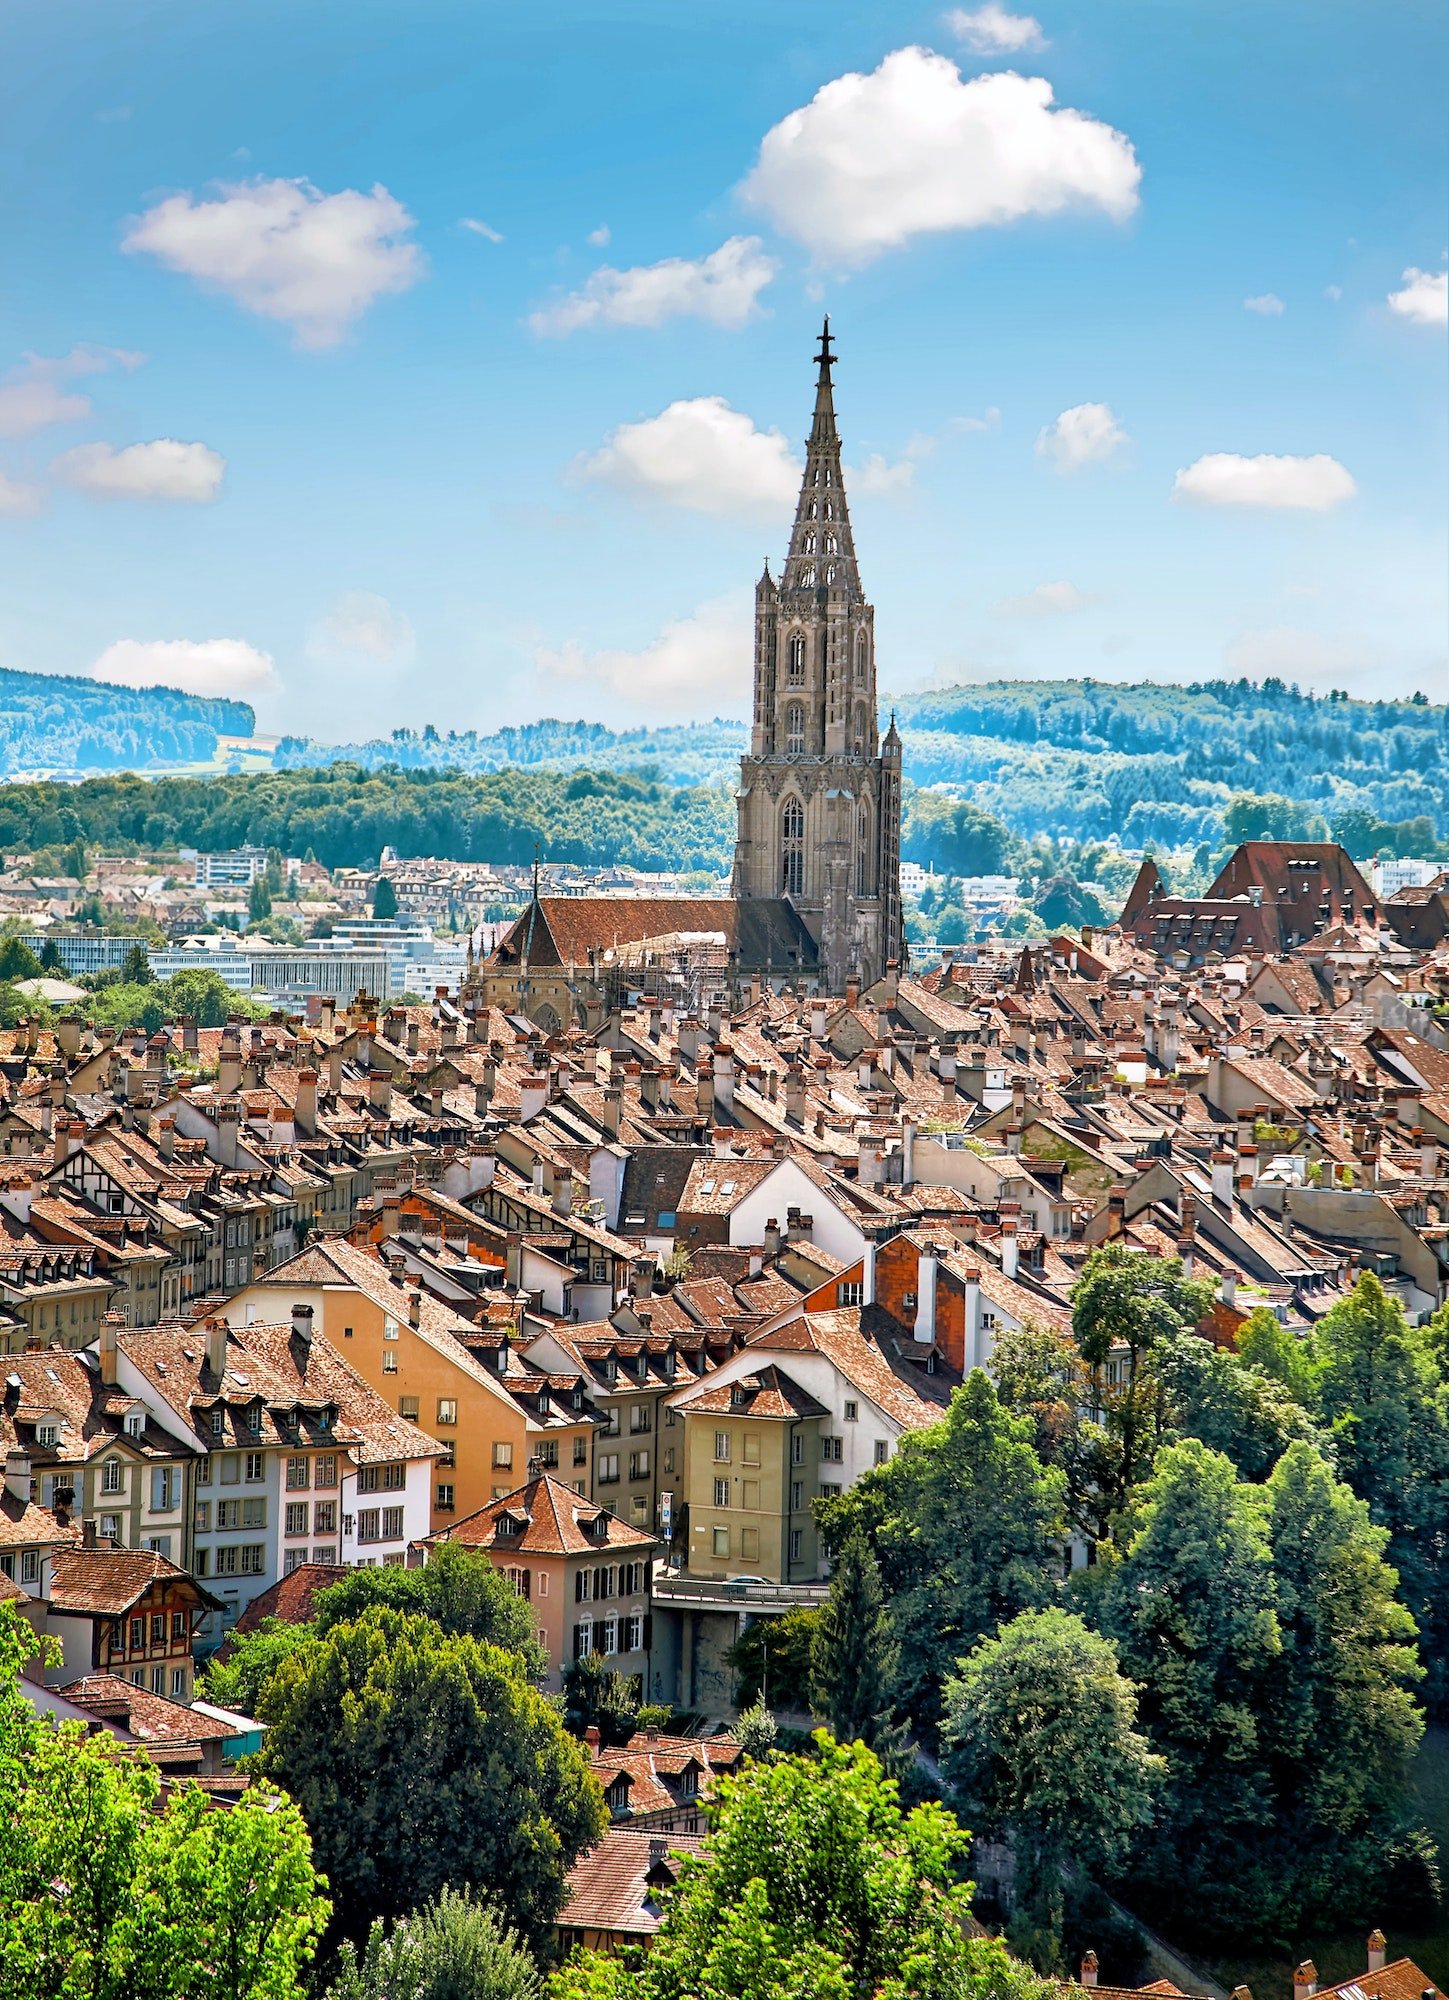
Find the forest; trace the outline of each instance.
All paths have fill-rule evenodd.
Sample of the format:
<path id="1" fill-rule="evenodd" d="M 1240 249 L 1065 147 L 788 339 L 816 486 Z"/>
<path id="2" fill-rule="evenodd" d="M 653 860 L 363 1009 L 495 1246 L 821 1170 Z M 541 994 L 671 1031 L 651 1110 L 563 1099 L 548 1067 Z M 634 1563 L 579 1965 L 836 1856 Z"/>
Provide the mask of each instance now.
<path id="1" fill-rule="evenodd" d="M 215 754 L 219 734 L 251 737 L 255 728 L 254 710 L 245 702 L 197 697 L 171 688 L 130 689 L 81 677 L 41 675 L 0 669 L 0 773 L 47 769 L 68 771 L 107 770 L 206 761 Z"/>

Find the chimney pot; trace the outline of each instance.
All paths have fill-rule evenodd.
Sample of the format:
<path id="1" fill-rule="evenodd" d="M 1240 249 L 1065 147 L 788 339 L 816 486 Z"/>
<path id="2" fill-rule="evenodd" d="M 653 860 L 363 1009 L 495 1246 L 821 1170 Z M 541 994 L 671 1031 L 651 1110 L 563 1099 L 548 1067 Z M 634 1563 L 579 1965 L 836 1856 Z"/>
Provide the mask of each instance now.
<path id="1" fill-rule="evenodd" d="M 1083 1987 L 1095 1988 L 1098 1982 L 1098 1958 L 1094 1950 L 1089 1949 L 1083 1956 L 1080 1966 L 1080 1982 Z"/>

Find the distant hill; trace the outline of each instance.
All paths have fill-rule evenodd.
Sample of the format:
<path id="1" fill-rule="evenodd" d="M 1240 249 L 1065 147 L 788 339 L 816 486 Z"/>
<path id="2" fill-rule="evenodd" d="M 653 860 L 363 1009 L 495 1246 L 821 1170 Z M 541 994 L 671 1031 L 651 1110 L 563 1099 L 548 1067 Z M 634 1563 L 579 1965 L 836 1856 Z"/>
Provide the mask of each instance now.
<path id="1" fill-rule="evenodd" d="M 216 752 L 219 735 L 250 737 L 256 728 L 254 710 L 240 701 L 204 698 L 161 687 L 136 690 L 78 677 L 41 675 L 0 669 L 0 777 L 41 772 L 69 773 L 140 769 L 209 761 Z"/>

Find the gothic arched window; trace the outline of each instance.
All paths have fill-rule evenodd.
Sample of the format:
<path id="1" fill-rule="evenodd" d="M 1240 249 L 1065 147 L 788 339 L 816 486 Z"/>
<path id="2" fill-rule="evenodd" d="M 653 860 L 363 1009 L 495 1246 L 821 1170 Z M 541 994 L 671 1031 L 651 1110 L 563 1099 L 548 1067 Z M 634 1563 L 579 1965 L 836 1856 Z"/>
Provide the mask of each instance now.
<path id="1" fill-rule="evenodd" d="M 804 569 L 801 576 L 801 583 L 804 588 L 814 588 L 816 581 L 816 573 L 814 565 L 807 565 Z"/>
<path id="2" fill-rule="evenodd" d="M 829 555 L 837 555 L 839 551 L 838 536 L 833 532 L 828 532 L 825 538 L 825 552 Z"/>
<path id="3" fill-rule="evenodd" d="M 804 539 L 804 549 L 807 554 L 815 554 L 816 544 L 816 535 L 812 532 L 807 532 Z"/>
<path id="4" fill-rule="evenodd" d="M 792 798 L 786 802 L 782 814 L 782 893 L 788 895 L 801 893 L 803 886 L 803 859 L 804 819 L 803 808 L 799 800 Z"/>
<path id="5" fill-rule="evenodd" d="M 836 564 L 832 562 L 827 566 L 825 574 L 825 580 L 828 585 L 832 585 L 836 582 L 837 568 Z"/>
<path id="6" fill-rule="evenodd" d="M 856 890 L 859 896 L 871 895 L 870 817 L 866 807 L 859 810 L 857 826 Z"/>
<path id="7" fill-rule="evenodd" d="M 868 646 L 865 631 L 861 630 L 857 635 L 855 654 L 855 677 L 858 682 L 863 682 L 866 677 L 868 658 Z"/>
<path id="8" fill-rule="evenodd" d="M 855 755 L 860 756 L 865 754 L 867 731 L 867 712 L 864 705 L 856 705 L 853 716 L 853 750 Z"/>
<path id="9" fill-rule="evenodd" d="M 789 754 L 798 755 L 803 753 L 805 748 L 805 712 L 801 703 L 791 703 L 787 709 L 786 722 L 786 749 Z"/>
<path id="10" fill-rule="evenodd" d="M 806 649 L 804 636 L 796 632 L 789 638 L 787 659 L 788 663 L 788 678 L 793 681 L 799 681 L 804 679 Z"/>

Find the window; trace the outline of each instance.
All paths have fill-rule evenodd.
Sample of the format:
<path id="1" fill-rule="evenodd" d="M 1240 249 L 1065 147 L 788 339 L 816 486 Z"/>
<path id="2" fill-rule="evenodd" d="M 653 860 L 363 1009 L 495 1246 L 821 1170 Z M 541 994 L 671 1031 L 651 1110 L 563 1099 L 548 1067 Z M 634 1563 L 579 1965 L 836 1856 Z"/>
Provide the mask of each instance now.
<path id="1" fill-rule="evenodd" d="M 636 1561 L 623 1566 L 621 1573 L 622 1588 L 625 1595 L 637 1594 L 644 1587 L 644 1564 Z"/>
<path id="2" fill-rule="evenodd" d="M 172 1668 L 170 1675 L 170 1694 L 173 1699 L 184 1699 L 187 1690 L 186 1683 L 186 1671 L 183 1667 Z"/>
<path id="3" fill-rule="evenodd" d="M 259 1402 L 255 1402 L 248 1408 L 246 1421 L 248 1431 L 254 1434 L 259 1434 L 262 1427 L 262 1408 Z"/>
<path id="4" fill-rule="evenodd" d="M 632 1653 L 641 1650 L 643 1646 L 643 1618 L 638 1615 L 631 1615 L 622 1622 L 622 1639 L 621 1650 Z"/>
<path id="5" fill-rule="evenodd" d="M 534 1455 L 542 1467 L 556 1468 L 559 1461 L 558 1441 L 554 1438 L 540 1443 Z"/>
<path id="6" fill-rule="evenodd" d="M 371 1543 L 379 1540 L 380 1510 L 374 1507 L 360 1510 L 357 1517 L 358 1528 L 357 1537 L 360 1543 Z"/>
<path id="7" fill-rule="evenodd" d="M 239 1551 L 235 1544 L 217 1548 L 215 1552 L 215 1568 L 217 1576 L 237 1574 L 238 1560 Z"/>
<path id="8" fill-rule="evenodd" d="M 760 1461 L 760 1433 L 745 1433 L 742 1442 L 742 1460 L 747 1465 L 758 1465 Z"/>
<path id="9" fill-rule="evenodd" d="M 782 817 L 782 893 L 787 894 L 800 894 L 803 887 L 803 855 L 804 821 L 803 806 L 799 800 L 792 798 L 784 805 Z"/>
<path id="10" fill-rule="evenodd" d="M 599 1483 L 616 1483 L 619 1479 L 619 1455 L 615 1453 L 602 1453 L 597 1460 L 597 1478 Z"/>
<path id="11" fill-rule="evenodd" d="M 575 1602 L 587 1602 L 592 1599 L 593 1571 L 586 1569 L 580 1569 L 575 1576 Z"/>
<path id="12" fill-rule="evenodd" d="M 257 1483 L 263 1481 L 265 1474 L 265 1462 L 263 1454 L 255 1452 L 245 1454 L 245 1471 L 244 1475 L 246 1483 Z"/>
<path id="13" fill-rule="evenodd" d="M 797 1563 L 801 1560 L 803 1543 L 803 1532 L 799 1529 L 793 1529 L 790 1534 L 790 1560 L 792 1564 Z"/>
<path id="14" fill-rule="evenodd" d="M 166 1670 L 162 1665 L 151 1668 L 151 1691 L 160 1696 L 164 1691 Z"/>
<path id="15" fill-rule="evenodd" d="M 287 1459 L 286 1484 L 289 1490 L 304 1490 L 310 1485 L 311 1460 L 305 1456 L 292 1456 Z"/>
<path id="16" fill-rule="evenodd" d="M 728 1557 L 730 1550 L 729 1529 L 725 1527 L 715 1527 L 712 1532 L 712 1552 L 715 1557 Z"/>
<path id="17" fill-rule="evenodd" d="M 746 1478 L 741 1483 L 742 1488 L 741 1505 L 748 1510 L 758 1510 L 760 1503 L 760 1484 L 758 1480 Z"/>
<path id="18" fill-rule="evenodd" d="M 666 1475 L 672 1475 L 675 1471 L 675 1449 L 672 1445 L 665 1449 L 663 1457 L 663 1469 Z"/>
<path id="19" fill-rule="evenodd" d="M 436 1489 L 436 1506 L 439 1511 L 449 1512 L 454 1511 L 455 1502 L 454 1497 L 455 1491 L 454 1484 L 450 1482 L 438 1482 Z"/>
<path id="20" fill-rule="evenodd" d="M 726 1509 L 730 1503 L 730 1481 L 728 1477 L 714 1479 L 714 1506 Z"/>
<path id="21" fill-rule="evenodd" d="M 396 1342 L 399 1336 L 398 1322 L 394 1319 L 387 1318 L 384 1324 L 383 1337 L 385 1342 Z"/>
<path id="22" fill-rule="evenodd" d="M 116 1459 L 107 1459 L 102 1466 L 101 1491 L 106 1494 L 117 1494 L 123 1491 L 124 1483 L 124 1470 L 121 1462 Z"/>
<path id="23" fill-rule="evenodd" d="M 333 1488 L 337 1482 L 337 1464 L 335 1454 L 326 1454 L 317 1456 L 314 1462 L 315 1484 L 318 1489 Z"/>
<path id="24" fill-rule="evenodd" d="M 225 1413 L 220 1409 L 213 1409 L 210 1415 L 210 1430 L 212 1435 L 219 1437 L 223 1435 L 225 1424 Z"/>
<path id="25" fill-rule="evenodd" d="M 397 1541 L 402 1539 L 404 1534 L 404 1509 L 398 1505 L 382 1509 L 382 1538 L 387 1541 Z"/>
<path id="26" fill-rule="evenodd" d="M 388 1492 L 404 1491 L 406 1486 L 406 1464 L 401 1461 L 384 1465 L 380 1468 L 381 1478 L 381 1490 Z"/>
<path id="27" fill-rule="evenodd" d="M 799 1512 L 804 1506 L 804 1487 L 802 1481 L 796 1480 L 791 1482 L 790 1495 L 791 1512 Z"/>
<path id="28" fill-rule="evenodd" d="M 731 1457 L 731 1444 L 730 1435 L 727 1431 L 717 1430 L 715 1434 L 714 1447 L 714 1459 L 719 1462 L 728 1462 Z"/>
<path id="29" fill-rule="evenodd" d="M 337 1506 L 334 1500 L 316 1502 L 314 1509 L 314 1517 L 313 1532 L 317 1534 L 335 1534 L 337 1522 Z"/>
<path id="30" fill-rule="evenodd" d="M 858 1421 L 858 1401 L 848 1398 L 843 1404 L 843 1421 L 854 1422 Z"/>
<path id="31" fill-rule="evenodd" d="M 393 1373 L 398 1372 L 398 1359 L 396 1350 L 389 1349 L 384 1351 L 382 1359 L 382 1370 L 386 1373 Z"/>
<path id="32" fill-rule="evenodd" d="M 874 1464 L 883 1466 L 889 1459 L 889 1443 L 885 1440 L 876 1440 L 874 1446 Z"/>
<path id="33" fill-rule="evenodd" d="M 797 755 L 803 754 L 805 747 L 805 712 L 802 704 L 796 702 L 789 705 L 786 715 L 786 754 Z"/>
<path id="34" fill-rule="evenodd" d="M 492 1464 L 495 1469 L 511 1469 L 513 1464 L 513 1446 L 511 1442 L 501 1441 L 495 1441 L 492 1448 Z"/>
<path id="35" fill-rule="evenodd" d="M 843 1441 L 839 1437 L 829 1436 L 820 1436 L 820 1458 L 822 1462 L 841 1462 L 843 1454 Z"/>
<path id="36" fill-rule="evenodd" d="M 21 1583 L 34 1583 L 39 1581 L 39 1552 L 34 1550 L 22 1551 L 21 1562 Z"/>
<path id="37" fill-rule="evenodd" d="M 266 1564 L 266 1552 L 264 1544 L 242 1545 L 241 1552 L 241 1573 L 259 1575 L 265 1572 Z"/>
<path id="38" fill-rule="evenodd" d="M 284 1553 L 284 1575 L 288 1575 L 307 1561 L 307 1551 L 305 1547 L 287 1549 Z"/>
<path id="39" fill-rule="evenodd" d="M 106 1537 L 119 1543 L 120 1537 L 120 1516 L 111 1514 L 103 1514 L 100 1518 L 100 1533 L 102 1537 Z"/>
<path id="40" fill-rule="evenodd" d="M 629 1427 L 632 1435 L 648 1434 L 651 1428 L 650 1410 L 648 1404 L 635 1404 L 631 1406 Z"/>
<path id="41" fill-rule="evenodd" d="M 309 1530 L 309 1518 L 310 1510 L 307 1502 L 289 1503 L 285 1511 L 285 1533 L 287 1537 L 305 1536 Z"/>
<path id="42" fill-rule="evenodd" d="M 242 1520 L 241 1525 L 245 1528 L 263 1528 L 266 1524 L 266 1503 L 262 1498 L 245 1500 L 242 1504 Z"/>
<path id="43" fill-rule="evenodd" d="M 335 1545 L 330 1547 L 318 1547 L 313 1549 L 313 1561 L 318 1564 L 333 1566 L 337 1564 L 337 1550 Z"/>
<path id="44" fill-rule="evenodd" d="M 617 1640 L 618 1620 L 613 1617 L 606 1617 L 595 1627 L 595 1649 L 605 1655 L 613 1655 L 617 1650 Z"/>
<path id="45" fill-rule="evenodd" d="M 574 1651 L 576 1659 L 584 1659 L 593 1649 L 593 1627 L 591 1623 L 585 1622 L 574 1626 Z"/>
<path id="46" fill-rule="evenodd" d="M 645 1448 L 631 1453 L 629 1463 L 629 1476 L 632 1481 L 648 1477 L 650 1473 L 650 1452 Z"/>
<path id="47" fill-rule="evenodd" d="M 740 1552 L 742 1560 L 759 1560 L 759 1533 L 757 1528 L 747 1527 L 741 1531 Z"/>
<path id="48" fill-rule="evenodd" d="M 586 1465 L 588 1458 L 588 1445 L 587 1438 L 583 1436 L 578 1436 L 574 1438 L 573 1449 L 573 1465 L 578 1466 Z"/>
<path id="49" fill-rule="evenodd" d="M 218 1530 L 229 1530 L 237 1528 L 241 1525 L 241 1502 L 237 1500 L 223 1500 L 216 1503 L 216 1523 Z"/>
<path id="50" fill-rule="evenodd" d="M 437 1423 L 447 1425 L 455 1425 L 457 1421 L 457 1402 L 455 1398 L 439 1398 L 437 1404 Z"/>
<path id="51" fill-rule="evenodd" d="M 797 1432 L 791 1436 L 791 1464 L 796 1465 L 803 1464 L 804 1454 L 804 1441 L 802 1436 Z"/>
<path id="52" fill-rule="evenodd" d="M 213 1473 L 213 1465 L 211 1460 L 208 1456 L 201 1463 L 197 1470 L 197 1484 L 208 1485 L 212 1483 Z"/>
<path id="53" fill-rule="evenodd" d="M 210 1566 L 211 1550 L 207 1548 L 200 1548 L 195 1551 L 193 1563 L 193 1574 L 199 1577 L 207 1576 L 210 1572 Z"/>
<path id="54" fill-rule="evenodd" d="M 860 1306 L 863 1302 L 863 1284 L 859 1282 L 845 1282 L 838 1287 L 838 1300 L 841 1307 Z"/>
<path id="55" fill-rule="evenodd" d="M 145 1618 L 133 1616 L 130 1620 L 130 1630 L 129 1643 L 131 1651 L 144 1647 L 145 1641 Z"/>
<path id="56" fill-rule="evenodd" d="M 829 1484 L 822 1482 L 819 1491 L 819 1497 L 825 1499 L 839 1497 L 842 1490 L 841 1485 L 833 1483 Z"/>
<path id="57" fill-rule="evenodd" d="M 804 636 L 797 633 L 792 635 L 788 642 L 787 655 L 787 671 L 789 680 L 797 682 L 804 680 L 806 649 Z"/>
<path id="58" fill-rule="evenodd" d="M 420 1412 L 419 1397 L 406 1395 L 399 1398 L 399 1415 L 409 1420 L 416 1420 Z"/>

